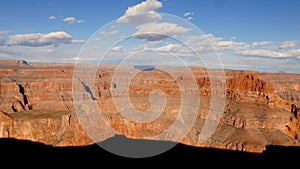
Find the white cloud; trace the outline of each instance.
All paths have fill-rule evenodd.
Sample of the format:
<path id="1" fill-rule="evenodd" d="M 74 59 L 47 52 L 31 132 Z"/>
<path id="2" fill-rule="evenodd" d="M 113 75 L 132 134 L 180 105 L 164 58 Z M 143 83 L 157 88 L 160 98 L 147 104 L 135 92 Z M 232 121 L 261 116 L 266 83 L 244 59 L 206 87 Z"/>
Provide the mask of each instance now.
<path id="1" fill-rule="evenodd" d="M 235 54 L 243 56 L 262 57 L 263 57 L 280 58 L 285 58 L 296 57 L 300 55 L 300 50 L 285 51 L 283 52 L 274 51 L 261 49 L 256 49 L 254 50 L 248 50 L 240 51 Z"/>
<path id="2" fill-rule="evenodd" d="M 295 47 L 300 46 L 300 43 L 296 41 L 286 41 L 282 42 L 282 43 L 279 47 L 282 49 L 291 48 Z"/>
<path id="3" fill-rule="evenodd" d="M 67 17 L 62 20 L 70 24 L 77 23 L 84 23 L 85 21 L 86 20 L 79 19 L 79 20 L 74 17 Z"/>
<path id="4" fill-rule="evenodd" d="M 49 20 L 55 20 L 56 18 L 56 16 L 51 16 L 50 15 Z"/>
<path id="5" fill-rule="evenodd" d="M 187 12 L 183 15 L 186 17 L 193 15 L 195 14 L 192 12 Z"/>
<path id="6" fill-rule="evenodd" d="M 37 46 L 50 45 L 48 44 L 47 44 L 40 42 L 40 40 L 43 36 L 44 35 L 39 33 L 37 34 L 21 34 L 9 36 L 9 38 L 8 45 L 12 45 L 29 46 Z"/>
<path id="7" fill-rule="evenodd" d="M 150 41 L 146 43 L 138 46 L 133 49 L 134 53 L 136 51 L 140 51 L 149 49 L 149 47 L 151 47 L 160 43 L 162 42 L 160 41 Z"/>
<path id="8" fill-rule="evenodd" d="M 274 42 L 270 41 L 262 41 L 260 42 L 253 42 L 251 45 L 254 47 L 264 46 L 272 44 L 274 44 Z"/>
<path id="9" fill-rule="evenodd" d="M 260 49 L 256 49 L 258 50 L 246 50 L 237 52 L 238 55 L 246 56 L 250 56 L 265 57 L 286 57 L 286 55 L 282 55 L 282 53 L 266 50 Z"/>
<path id="10" fill-rule="evenodd" d="M 38 49 L 37 51 L 44 53 L 54 53 L 57 52 L 53 49 Z"/>
<path id="11" fill-rule="evenodd" d="M 191 20 L 195 18 L 191 17 L 195 14 L 192 12 L 187 12 L 183 14 L 185 15 L 183 16 L 185 16 L 187 20 Z"/>
<path id="12" fill-rule="evenodd" d="M 114 35 L 120 32 L 118 31 L 120 30 L 113 30 L 109 32 L 105 31 L 98 32 L 102 35 Z"/>
<path id="13" fill-rule="evenodd" d="M 185 19 L 190 20 L 194 19 L 194 18 L 190 16 L 191 17 L 189 17 Z"/>
<path id="14" fill-rule="evenodd" d="M 198 36 L 192 35 L 194 36 L 189 36 L 185 37 L 185 43 L 189 46 L 194 46 L 192 47 L 199 46 L 211 46 L 212 44 L 217 42 L 223 40 L 223 38 L 217 37 L 216 37 L 212 34 L 203 34 Z"/>
<path id="15" fill-rule="evenodd" d="M 147 51 L 148 52 L 166 53 L 170 53 L 170 52 L 175 54 L 187 56 L 194 56 L 195 54 L 194 55 L 193 51 L 200 52 L 204 52 L 208 49 L 202 49 L 201 47 L 190 49 L 189 46 L 187 46 L 184 44 L 173 43 L 161 44 L 163 41 L 149 41 L 148 43 L 141 45 L 134 49 L 133 52 Z"/>
<path id="16" fill-rule="evenodd" d="M 165 23 L 150 23 L 141 25 L 137 27 L 137 31 L 136 32 L 133 36 L 140 39 L 145 39 L 148 41 L 157 41 L 171 37 L 175 37 L 180 35 L 190 30 L 189 28 L 185 28 L 181 26 L 176 25 L 178 24 L 163 22 Z"/>
<path id="17" fill-rule="evenodd" d="M 69 62 L 69 61 L 65 59 L 77 56 L 80 51 L 80 49 L 78 46 L 74 45 L 67 45 L 65 46 L 56 46 L 58 47 L 50 46 L 41 46 L 37 47 L 21 46 L 0 46 L 0 58 L 3 59 L 22 59 L 26 60 L 30 62 L 32 61 L 37 62 Z"/>
<path id="18" fill-rule="evenodd" d="M 70 41 L 72 42 L 70 43 L 75 44 L 80 44 L 85 43 L 85 40 L 77 40 L 75 39 Z"/>
<path id="19" fill-rule="evenodd" d="M 249 47 L 249 45 L 243 42 L 236 42 L 235 39 L 237 38 L 231 38 L 231 40 L 227 41 L 220 37 L 216 37 L 215 35 L 211 34 L 202 34 L 204 35 L 194 36 L 187 36 L 185 40 L 185 44 L 197 50 L 198 51 L 205 51 L 207 52 L 215 50 L 223 50 L 222 53 L 223 51 L 236 50 L 245 49 Z"/>
<path id="20" fill-rule="evenodd" d="M 122 46 L 115 46 L 110 50 L 113 52 L 123 52 L 124 51 Z"/>
<path id="21" fill-rule="evenodd" d="M 294 57 L 299 58 L 300 56 L 300 49 L 295 49 L 287 51 L 288 55 Z"/>
<path id="22" fill-rule="evenodd" d="M 147 23 L 159 20 L 162 17 L 156 11 L 162 7 L 163 6 L 162 3 L 156 0 L 147 0 L 145 1 L 140 3 L 134 6 L 128 8 L 123 16 L 120 17 L 117 21 L 117 23 L 125 23 L 140 24 Z"/>
<path id="23" fill-rule="evenodd" d="M 80 23 L 84 23 L 86 21 L 84 20 L 80 19 L 82 20 L 78 20 L 75 22 Z"/>
<path id="24" fill-rule="evenodd" d="M 70 24 L 75 23 L 75 19 L 76 21 L 75 17 L 66 17 L 66 19 L 65 17 L 63 21 L 68 22 Z"/>
<path id="25" fill-rule="evenodd" d="M 60 31 L 58 32 L 51 32 L 47 34 L 42 34 L 42 37 L 39 39 L 41 43 L 51 43 L 55 44 L 64 43 L 68 43 L 70 42 L 72 38 L 69 34 L 65 32 Z"/>
<path id="26" fill-rule="evenodd" d="M 100 39 L 99 37 L 95 37 L 93 38 L 92 39 L 92 40 L 97 41 L 101 40 Z"/>
<path id="27" fill-rule="evenodd" d="M 167 44 L 167 45 L 156 48 L 149 48 L 148 51 L 159 52 L 168 52 L 166 53 L 171 52 L 180 52 L 182 46 L 178 44 Z"/>
<path id="28" fill-rule="evenodd" d="M 249 46 L 246 43 L 242 42 L 237 42 L 230 40 L 232 41 L 220 41 L 213 43 L 213 46 L 217 48 L 215 49 L 222 50 L 226 50 L 224 49 L 232 50 L 236 50 L 242 48 L 246 48 Z"/>
<path id="29" fill-rule="evenodd" d="M 211 34 L 203 34 L 205 35 L 201 35 L 200 37 L 206 40 L 207 39 L 211 42 L 213 43 L 216 42 L 223 40 L 223 38 L 221 37 L 216 37 L 215 35 Z"/>
<path id="30" fill-rule="evenodd" d="M 57 31 L 59 32 L 53 32 L 46 34 L 37 33 L 35 34 L 23 34 L 13 35 L 9 36 L 9 38 L 8 45 L 11 46 L 15 45 L 22 46 L 29 46 L 34 47 L 51 45 L 58 46 L 56 45 L 63 44 L 81 43 L 85 42 L 81 40 L 73 40 L 71 36 L 67 33 L 62 31 Z"/>

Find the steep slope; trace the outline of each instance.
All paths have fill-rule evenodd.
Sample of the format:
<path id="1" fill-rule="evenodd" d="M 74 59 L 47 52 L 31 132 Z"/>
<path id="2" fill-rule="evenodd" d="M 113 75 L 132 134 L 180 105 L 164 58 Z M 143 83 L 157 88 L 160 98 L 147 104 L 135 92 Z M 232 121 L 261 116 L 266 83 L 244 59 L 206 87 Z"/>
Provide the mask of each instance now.
<path id="1" fill-rule="evenodd" d="M 299 75 L 281 74 L 263 74 L 258 72 L 250 71 L 226 70 L 226 101 L 224 111 L 217 127 L 212 136 L 205 143 L 199 143 L 199 136 L 211 105 L 211 81 L 206 70 L 199 68 L 192 69 L 199 90 L 200 98 L 200 107 L 197 118 L 190 132 L 180 143 L 202 147 L 210 147 L 243 151 L 252 152 L 262 152 L 267 145 L 299 146 L 300 134 L 300 108 L 297 93 L 300 93 Z M 22 139 L 41 142 L 45 144 L 57 146 L 70 146 L 89 145 L 93 143 L 81 125 L 74 110 L 72 91 L 72 82 L 74 66 L 70 64 L 43 64 L 22 62 L 21 64 L 30 65 L 19 68 L 8 66 L 19 62 L 8 62 L 2 61 L 0 71 L 0 137 Z M 129 95 L 132 104 L 137 110 L 144 111 L 151 109 L 149 96 L 154 89 L 159 89 L 163 91 L 168 101 L 163 114 L 157 119 L 149 123 L 140 123 L 124 118 L 117 110 L 112 97 L 126 97 L 121 94 L 114 93 L 115 86 L 111 81 L 116 66 L 102 65 L 95 75 L 87 70 L 82 73 L 95 80 L 94 91 L 82 81 L 82 86 L 86 91 L 86 98 L 95 100 L 107 123 L 118 132 L 132 138 L 144 138 L 154 136 L 163 132 L 173 124 L 180 110 L 181 94 L 189 91 L 181 91 L 177 82 L 182 81 L 187 84 L 192 83 L 185 80 L 185 76 L 175 79 L 167 73 L 154 69 L 140 72 L 133 80 L 129 89 Z M 174 73 L 181 74 L 180 70 L 175 69 Z M 128 73 L 124 71 L 124 77 Z M 112 136 L 107 133 L 107 137 Z"/>

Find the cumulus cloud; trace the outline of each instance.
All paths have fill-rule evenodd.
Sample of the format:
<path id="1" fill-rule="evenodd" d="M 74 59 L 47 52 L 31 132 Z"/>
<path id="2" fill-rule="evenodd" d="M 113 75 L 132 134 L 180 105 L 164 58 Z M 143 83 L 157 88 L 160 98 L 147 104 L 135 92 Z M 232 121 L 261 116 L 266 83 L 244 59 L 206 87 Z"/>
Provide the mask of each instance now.
<path id="1" fill-rule="evenodd" d="M 214 43 L 216 44 L 209 44 L 210 42 L 206 40 L 204 41 L 200 41 L 195 45 L 189 46 L 188 44 L 188 47 L 192 47 L 193 50 L 200 53 L 207 52 L 211 52 L 215 50 L 216 49 L 222 51 L 236 50 L 240 48 L 242 49 L 243 48 L 247 47 L 247 44 L 243 42 L 225 41 L 219 41 Z M 173 52 L 181 54 L 190 55 L 194 55 L 194 54 L 187 46 L 180 44 L 166 44 L 168 45 L 161 46 L 154 48 L 145 48 L 144 50 L 148 51 L 157 52 L 162 52 L 164 53 Z M 213 46 L 214 46 L 214 48 L 210 47 Z"/>
<path id="2" fill-rule="evenodd" d="M 190 16 L 191 17 L 189 17 L 185 19 L 190 20 L 194 19 L 194 18 Z"/>
<path id="3" fill-rule="evenodd" d="M 85 40 L 80 40 L 75 39 L 71 40 L 71 43 L 74 44 L 80 44 L 85 43 Z"/>
<path id="4" fill-rule="evenodd" d="M 287 51 L 287 52 L 289 56 L 299 58 L 300 56 L 300 49 L 295 49 L 291 50 Z"/>
<path id="5" fill-rule="evenodd" d="M 194 55 L 191 49 L 197 52 L 202 53 L 207 53 L 216 51 L 220 55 L 230 51 L 244 50 L 249 48 L 251 46 L 243 42 L 239 42 L 235 41 L 235 38 L 231 38 L 231 40 L 224 40 L 223 38 L 214 36 L 213 34 L 207 34 L 188 36 L 182 36 L 184 45 L 175 43 L 169 43 L 166 45 L 162 45 L 163 40 L 173 35 L 176 36 L 181 35 L 189 30 L 181 29 L 174 29 L 178 31 L 171 32 L 173 30 L 160 29 L 160 26 L 157 26 L 157 29 L 150 29 L 156 31 L 145 30 L 141 30 L 145 33 L 138 34 L 139 32 L 133 35 L 138 38 L 145 39 L 148 41 L 146 44 L 136 47 L 133 51 L 139 51 L 141 50 L 153 52 L 158 52 L 165 53 L 172 52 L 184 55 L 185 56 Z M 146 29 L 152 28 L 152 26 L 144 25 Z M 177 27 L 173 25 L 174 26 L 162 26 L 168 28 Z"/>
<path id="6" fill-rule="evenodd" d="M 189 46 L 211 46 L 212 44 L 221 40 L 223 40 L 223 38 L 217 37 L 216 37 L 212 34 L 204 34 L 200 35 L 196 36 L 197 35 L 187 36 L 185 38 L 185 43 Z"/>
<path id="7" fill-rule="evenodd" d="M 167 45 L 156 48 L 151 48 L 147 49 L 147 51 L 160 52 L 167 52 L 165 53 L 172 52 L 180 52 L 182 46 L 179 44 L 167 44 Z"/>
<path id="8" fill-rule="evenodd" d="M 9 36 L 9 38 L 8 45 L 11 46 L 15 45 L 22 46 L 29 46 L 34 47 L 51 45 L 58 46 L 56 45 L 63 44 L 81 43 L 85 43 L 84 42 L 83 40 L 73 40 L 71 36 L 67 33 L 62 31 L 57 31 L 59 32 L 53 32 L 46 34 L 37 33 L 35 34 L 23 34 L 13 35 Z"/>
<path id="9" fill-rule="evenodd" d="M 261 57 L 278 58 L 296 58 L 300 56 L 300 49 L 291 50 L 285 51 L 275 51 L 260 49 L 254 49 L 252 50 L 248 50 L 240 51 L 235 54 L 243 56 Z"/>
<path id="10" fill-rule="evenodd" d="M 195 13 L 191 12 L 187 12 L 183 15 L 187 17 L 193 15 Z"/>
<path id="11" fill-rule="evenodd" d="M 235 41 L 235 38 L 231 38 L 231 40 L 224 40 L 224 39 L 220 37 L 216 37 L 215 35 L 211 34 L 202 34 L 204 35 L 194 36 L 187 36 L 185 42 L 187 45 L 192 47 L 196 49 L 201 49 L 201 51 L 206 50 L 204 51 L 211 50 L 215 50 L 213 49 L 220 50 L 234 50 L 245 49 L 249 47 L 249 45 L 243 42 L 239 42 Z"/>
<path id="12" fill-rule="evenodd" d="M 55 20 L 56 18 L 56 16 L 51 16 L 50 15 L 49 20 Z"/>
<path id="13" fill-rule="evenodd" d="M 79 19 L 81 20 L 76 20 L 77 23 L 85 23 L 85 20 Z"/>
<path id="14" fill-rule="evenodd" d="M 86 20 L 79 19 L 79 20 L 74 17 L 67 17 L 62 20 L 70 24 L 77 23 L 84 23 L 85 21 Z"/>
<path id="15" fill-rule="evenodd" d="M 199 52 L 207 52 L 207 48 L 202 48 L 198 46 L 198 48 L 194 48 L 191 50 L 188 45 L 187 47 L 185 44 L 173 43 L 162 44 L 163 41 L 150 41 L 145 44 L 139 46 L 134 49 L 133 52 L 147 51 L 148 52 L 167 53 L 172 53 L 187 56 L 196 55 L 192 52 L 194 51 Z"/>
<path id="16" fill-rule="evenodd" d="M 39 52 L 46 53 L 54 53 L 57 52 L 53 49 L 38 49 Z"/>
<path id="17" fill-rule="evenodd" d="M 236 55 L 248 57 L 252 57 L 269 58 L 277 58 L 281 59 L 286 58 L 299 58 L 300 56 L 300 49 L 295 48 L 300 46 L 300 43 L 297 41 L 290 41 L 278 42 L 266 41 L 262 41 L 260 42 L 253 42 L 250 47 L 254 47 L 250 50 L 243 50 L 236 52 Z M 267 48 L 268 46 L 269 45 L 275 46 L 271 48 Z"/>
<path id="18" fill-rule="evenodd" d="M 200 39 L 201 38 L 206 40 L 207 39 L 211 42 L 213 43 L 216 42 L 223 40 L 223 38 L 221 37 L 217 37 L 213 34 L 203 34 L 205 35 L 200 35 Z"/>
<path id="19" fill-rule="evenodd" d="M 117 21 L 117 23 L 123 23 L 140 24 L 147 23 L 159 20 L 161 18 L 160 14 L 157 13 L 157 10 L 161 8 L 163 6 L 162 3 L 156 0 L 147 0 L 145 1 L 140 3 L 134 6 L 128 8 L 123 16 L 120 17 Z"/>
<path id="20" fill-rule="evenodd" d="M 133 36 L 140 39 L 145 39 L 148 41 L 157 41 L 165 39 L 171 37 L 175 37 L 180 35 L 190 30 L 189 28 L 185 28 L 176 24 L 164 22 L 165 23 L 150 23 L 141 25 L 137 27 L 137 31 L 136 32 Z"/>
<path id="21" fill-rule="evenodd" d="M 259 42 L 254 42 L 250 45 L 252 45 L 252 47 L 264 46 L 272 44 L 274 44 L 274 42 L 270 41 L 263 41 Z"/>
<path id="22" fill-rule="evenodd" d="M 279 47 L 282 49 L 291 48 L 295 47 L 300 46 L 300 43 L 296 41 L 284 41 L 284 43 L 283 41 Z"/>
<path id="23" fill-rule="evenodd" d="M 113 52 L 123 52 L 124 51 L 122 46 L 115 46 L 110 50 Z"/>
<path id="24" fill-rule="evenodd" d="M 251 50 L 248 50 L 240 51 L 235 54 L 245 56 L 264 57 L 273 57 L 282 58 L 287 57 L 287 55 L 283 53 L 267 50 L 261 49 L 259 49 L 253 50 L 255 49 Z"/>
<path id="25" fill-rule="evenodd" d="M 91 40 L 98 41 L 101 39 L 99 37 L 95 37 Z"/>
<path id="26" fill-rule="evenodd" d="M 104 31 L 98 32 L 102 35 L 114 35 L 120 32 L 118 31 L 120 30 L 114 30 L 110 31 Z"/>
<path id="27" fill-rule="evenodd" d="M 219 50 L 223 50 L 227 49 L 232 50 L 236 50 L 242 48 L 246 48 L 249 46 L 246 43 L 242 42 L 236 42 L 232 40 L 228 41 L 218 41 L 214 43 L 213 42 L 214 47 L 215 47 Z"/>
<path id="28" fill-rule="evenodd" d="M 195 18 L 191 17 L 195 14 L 192 12 L 187 12 L 183 15 L 185 16 L 187 20 L 191 20 Z"/>
<path id="29" fill-rule="evenodd" d="M 146 43 L 138 46 L 133 49 L 134 53 L 136 51 L 146 50 L 150 47 L 151 47 L 160 43 L 162 41 L 150 41 Z"/>
<path id="30" fill-rule="evenodd" d="M 75 17 L 66 17 L 66 19 L 65 17 L 63 21 L 68 22 L 70 24 L 75 23 L 75 19 L 76 21 Z"/>

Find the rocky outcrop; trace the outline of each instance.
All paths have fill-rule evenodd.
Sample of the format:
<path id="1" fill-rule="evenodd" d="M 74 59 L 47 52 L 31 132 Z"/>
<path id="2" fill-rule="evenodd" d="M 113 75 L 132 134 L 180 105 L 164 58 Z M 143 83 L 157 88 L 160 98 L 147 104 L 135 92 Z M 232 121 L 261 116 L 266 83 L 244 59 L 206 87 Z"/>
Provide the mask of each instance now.
<path id="1" fill-rule="evenodd" d="M 300 102 L 300 92 L 298 91 L 281 91 L 283 92 L 278 92 L 276 93 L 279 97 L 292 103 L 299 104 Z"/>
<path id="2" fill-rule="evenodd" d="M 89 138 L 81 127 L 75 115 L 67 112 L 57 111 L 45 111 L 32 110 L 30 111 L 21 111 L 17 113 L 10 114 L 0 113 L 0 120 L 1 118 L 0 127 L 0 138 L 15 138 L 25 140 L 29 140 L 43 143 L 55 146 L 79 146 L 88 145 L 93 143 L 91 139 Z"/>
<path id="3" fill-rule="evenodd" d="M 292 104 L 291 107 L 291 113 L 293 113 L 294 117 L 299 120 L 300 116 L 299 118 L 300 114 L 300 106 L 299 108 L 296 104 Z"/>
<path id="4" fill-rule="evenodd" d="M 248 73 L 250 74 L 245 74 L 241 75 L 228 79 L 227 86 L 228 89 L 236 91 L 246 91 L 250 92 L 267 93 L 273 93 L 274 91 L 274 90 L 271 84 L 266 82 L 259 78 L 259 76 L 254 74 Z"/>
<path id="5" fill-rule="evenodd" d="M 150 105 L 149 96 L 153 90 L 158 89 L 164 92 L 167 100 L 164 112 L 158 119 L 148 123 L 139 123 L 123 117 L 118 111 L 112 97 L 126 97 L 115 89 L 119 87 L 111 81 L 116 66 L 104 65 L 97 71 L 96 75 L 90 72 L 81 72 L 85 76 L 91 76 L 95 84 L 93 89 L 85 81 L 81 81 L 80 87 L 74 89 L 72 85 L 74 66 L 70 64 L 57 64 L 53 65 L 44 63 L 40 64 L 17 61 L 6 62 L 2 60 L 0 68 L 0 138 L 9 138 L 26 139 L 56 146 L 65 146 L 88 145 L 93 143 L 79 121 L 74 108 L 72 90 L 84 90 L 83 99 L 90 99 L 97 102 L 100 110 L 108 124 L 119 133 L 131 138 L 145 138 L 157 135 L 165 131 L 174 123 L 180 111 L 181 93 L 194 94 L 187 90 L 181 90 L 178 82 L 189 84 L 194 82 L 188 80 L 180 70 L 174 69 L 174 73 L 179 75 L 176 80 L 168 73 L 154 69 L 143 71 L 137 74 L 131 82 L 129 90 L 129 97 L 134 108 L 141 111 L 154 110 Z M 204 122 L 209 118 L 208 113 L 211 107 L 212 85 L 211 80 L 206 70 L 194 67 L 192 71 L 199 90 L 200 98 L 200 106 L 195 123 L 189 133 L 180 141 L 185 144 L 203 147 L 211 147 L 251 152 L 262 152 L 267 145 L 300 146 L 300 126 L 299 103 L 296 99 L 290 100 L 291 92 L 300 92 L 299 81 L 300 75 L 267 74 L 251 71 L 225 70 L 226 82 L 226 101 L 224 111 L 216 129 L 212 136 L 205 143 L 199 143 L 199 138 Z M 123 72 L 125 76 L 131 72 Z M 10 67 L 11 64 L 19 66 Z M 294 79 L 289 80 L 290 76 Z"/>

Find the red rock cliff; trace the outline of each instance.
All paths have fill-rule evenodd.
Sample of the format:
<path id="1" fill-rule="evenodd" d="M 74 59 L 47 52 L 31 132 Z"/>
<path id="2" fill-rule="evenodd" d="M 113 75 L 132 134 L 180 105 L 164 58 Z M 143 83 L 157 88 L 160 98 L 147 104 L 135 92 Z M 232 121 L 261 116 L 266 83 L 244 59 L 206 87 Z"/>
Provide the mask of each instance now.
<path id="1" fill-rule="evenodd" d="M 290 78 L 299 79 L 300 75 L 279 75 L 283 80 L 278 80 L 278 74 L 266 74 L 250 71 L 226 70 L 226 101 L 225 108 L 217 128 L 212 136 L 205 142 L 200 144 L 198 140 L 203 124 L 207 117 L 207 113 L 210 108 L 211 96 L 211 80 L 204 69 L 192 69 L 198 87 L 201 99 L 199 112 L 193 127 L 189 133 L 181 142 L 190 145 L 254 152 L 260 152 L 264 150 L 266 145 L 276 145 L 299 146 L 300 123 L 299 110 L 299 102 L 290 99 L 286 96 L 293 92 L 300 92 L 298 80 L 284 80 Z M 73 65 L 57 64 L 56 65 L 31 63 L 17 61 L 3 62 L 0 71 L 0 137 L 9 138 L 26 139 L 56 146 L 65 146 L 86 145 L 94 143 L 82 128 L 74 112 L 72 91 Z M 97 71 L 95 78 L 95 90 L 92 96 L 97 102 L 108 124 L 120 133 L 132 138 L 143 138 L 156 135 L 164 131 L 175 121 L 180 109 L 180 89 L 177 83 L 178 80 L 185 80 L 184 74 L 178 79 L 174 79 L 168 74 L 158 70 L 140 72 L 132 81 L 129 91 L 132 103 L 135 108 L 142 111 L 149 110 L 150 104 L 148 97 L 153 89 L 160 89 L 165 92 L 168 103 L 161 117 L 150 123 L 139 123 L 126 119 L 119 114 L 112 99 L 114 87 L 111 82 L 114 68 L 105 65 L 105 69 Z M 287 87 L 282 87 L 283 84 L 293 86 L 292 90 Z M 188 84 L 189 80 L 184 82 Z"/>

